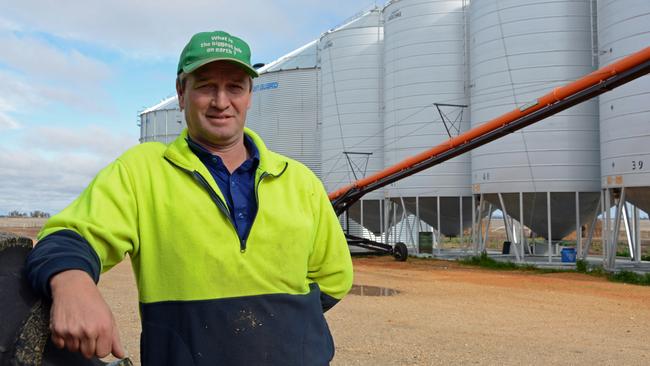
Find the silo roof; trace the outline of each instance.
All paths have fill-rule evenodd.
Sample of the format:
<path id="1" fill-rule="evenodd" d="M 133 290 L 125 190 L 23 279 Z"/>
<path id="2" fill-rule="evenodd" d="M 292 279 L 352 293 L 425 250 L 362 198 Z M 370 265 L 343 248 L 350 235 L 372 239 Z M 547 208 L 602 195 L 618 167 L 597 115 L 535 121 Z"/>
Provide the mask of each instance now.
<path id="1" fill-rule="evenodd" d="M 298 69 L 313 68 L 318 67 L 318 40 L 314 40 L 295 50 L 262 67 L 257 70 L 259 74 L 278 71 Z M 371 26 L 378 26 L 376 18 L 369 17 L 370 14 L 377 13 L 380 9 L 376 6 L 368 10 L 361 12 L 350 18 L 341 25 L 336 27 L 329 31 L 330 32 L 348 28 L 361 28 Z"/>
<path id="2" fill-rule="evenodd" d="M 284 70 L 314 68 L 318 65 L 317 54 L 317 45 L 318 41 L 314 40 L 293 51 L 262 67 L 257 70 L 259 74 Z"/>
<path id="3" fill-rule="evenodd" d="M 379 26 L 377 17 L 372 15 L 381 15 L 381 10 L 378 6 L 373 6 L 372 8 L 363 11 L 356 14 L 349 18 L 339 25 L 331 29 L 322 35 L 329 33 L 345 29 L 361 28 L 370 27 L 375 27 Z"/>
<path id="4" fill-rule="evenodd" d="M 151 112 L 161 110 L 169 110 L 178 109 L 179 107 L 177 96 L 174 95 L 174 96 L 167 98 L 163 100 L 157 104 L 148 108 L 139 113 L 140 115 Z"/>

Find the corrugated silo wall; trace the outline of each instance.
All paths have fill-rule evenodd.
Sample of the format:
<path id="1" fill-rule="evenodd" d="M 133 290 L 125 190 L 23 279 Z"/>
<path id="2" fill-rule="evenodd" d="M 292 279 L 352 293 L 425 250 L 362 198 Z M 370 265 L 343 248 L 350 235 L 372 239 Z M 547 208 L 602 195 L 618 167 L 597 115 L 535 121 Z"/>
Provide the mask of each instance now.
<path id="1" fill-rule="evenodd" d="M 168 144 L 174 140 L 186 126 L 183 114 L 178 107 L 177 101 L 176 103 L 165 107 L 162 109 L 153 110 L 140 114 L 141 131 L 140 142 L 150 142 L 154 141 Z"/>
<path id="2" fill-rule="evenodd" d="M 381 47 L 383 39 L 383 29 L 378 11 L 373 11 L 351 26 L 325 34 L 321 39 L 319 46 L 319 54 L 321 65 L 322 108 L 323 118 L 321 147 L 322 175 L 325 186 L 328 191 L 332 191 L 350 183 L 364 174 L 368 175 L 383 169 L 383 128 L 381 114 Z M 364 198 L 378 198 L 382 196 L 382 191 L 375 191 Z"/>
<path id="3" fill-rule="evenodd" d="M 319 73 L 317 68 L 287 70 L 265 73 L 255 79 L 252 103 L 247 115 L 247 126 L 259 134 L 263 139 L 269 149 L 301 162 L 321 177 L 319 102 L 320 104 L 319 83 Z"/>
<path id="4" fill-rule="evenodd" d="M 321 144 L 322 178 L 327 190 L 331 192 L 363 177 L 383 169 L 383 129 L 381 105 L 382 101 L 382 54 L 383 28 L 380 10 L 376 9 L 366 13 L 348 24 L 336 30 L 324 34 L 319 41 L 319 58 L 321 67 L 322 125 Z M 367 236 L 362 227 L 378 236 L 383 229 L 382 209 L 383 188 L 365 195 L 362 200 L 353 205 L 347 212 L 343 222 L 349 233 L 354 235 Z"/>
<path id="5" fill-rule="evenodd" d="M 467 130 L 470 126 L 466 72 L 466 57 L 464 1 L 401 0 L 390 4 L 384 9 L 385 34 L 384 47 L 385 78 L 384 87 L 385 164 L 389 166 L 438 144 Z M 394 202 L 403 202 L 412 215 L 418 214 L 420 219 L 436 229 L 440 223 L 440 231 L 447 235 L 458 235 L 461 226 L 468 227 L 471 223 L 471 196 L 470 161 L 468 153 L 397 182 L 387 188 L 387 195 L 394 198 Z"/>
<path id="6" fill-rule="evenodd" d="M 603 188 L 617 188 L 626 187 L 626 199 L 646 212 L 650 212 L 650 77 L 646 76 L 629 83 L 600 96 L 601 162 Z M 598 4 L 598 40 L 599 62 L 601 67 L 639 50 L 643 47 L 650 45 L 650 0 L 600 0 Z"/>
<path id="7" fill-rule="evenodd" d="M 557 86 L 574 80 L 594 70 L 592 18 L 590 1 L 492 0 L 471 1 L 469 15 L 470 33 L 471 115 L 474 126 L 520 106 Z M 475 192 L 483 194 L 487 200 L 499 206 L 498 192 L 503 194 L 508 213 L 519 221 L 519 191 L 524 195 L 524 223 L 540 235 L 547 237 L 547 192 L 551 192 L 552 239 L 560 239 L 575 229 L 575 194 L 579 191 L 581 219 L 586 222 L 594 213 L 599 196 L 600 182 L 598 115 L 597 100 L 592 99 L 529 127 L 472 151 L 472 180 Z"/>

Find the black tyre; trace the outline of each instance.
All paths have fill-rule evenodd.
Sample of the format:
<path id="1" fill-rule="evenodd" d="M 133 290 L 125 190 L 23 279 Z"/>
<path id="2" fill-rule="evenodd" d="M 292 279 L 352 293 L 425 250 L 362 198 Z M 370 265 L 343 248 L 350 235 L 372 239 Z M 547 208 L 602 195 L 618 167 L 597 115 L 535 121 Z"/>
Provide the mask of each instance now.
<path id="1" fill-rule="evenodd" d="M 406 261 L 406 260 L 408 256 L 408 250 L 407 246 L 403 243 L 401 242 L 397 242 L 399 243 L 396 243 L 393 249 L 393 253 L 394 257 L 397 261 Z"/>
<path id="2" fill-rule="evenodd" d="M 32 240 L 7 233 L 0 233 L 0 366 L 8 365 L 25 366 L 102 366 L 107 364 L 95 358 L 88 360 L 79 353 L 73 353 L 66 350 L 56 348 L 51 341 L 49 327 L 49 300 L 42 299 L 33 291 L 24 274 L 24 262 L 32 247 Z M 115 365 L 132 365 L 129 360 L 124 361 Z"/>

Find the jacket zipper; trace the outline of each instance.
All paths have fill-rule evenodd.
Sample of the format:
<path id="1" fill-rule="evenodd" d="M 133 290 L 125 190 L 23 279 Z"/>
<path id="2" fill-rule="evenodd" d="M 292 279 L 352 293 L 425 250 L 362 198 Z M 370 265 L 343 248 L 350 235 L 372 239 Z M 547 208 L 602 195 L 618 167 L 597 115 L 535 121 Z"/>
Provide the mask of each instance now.
<path id="1" fill-rule="evenodd" d="M 256 185 L 255 189 L 255 193 L 256 203 L 259 209 L 259 196 L 258 194 L 259 186 L 263 179 L 270 174 L 266 172 L 263 172 L 260 176 L 260 178 Z"/>
<path id="2" fill-rule="evenodd" d="M 233 226 L 234 229 L 236 226 L 230 215 L 227 207 L 223 201 L 216 193 L 206 180 L 198 171 L 194 171 L 193 175 L 198 182 L 207 190 L 212 199 L 223 213 L 227 216 L 229 221 Z M 246 239 L 239 238 L 240 248 L 241 253 L 246 253 Z M 257 192 L 256 194 L 256 202 L 257 200 Z M 251 226 L 252 229 L 252 223 Z"/>
<path id="3" fill-rule="evenodd" d="M 180 169 L 193 176 L 193 177 L 200 185 L 206 189 L 213 201 L 226 217 L 227 217 L 233 228 L 237 228 L 230 215 L 228 208 L 223 201 L 217 194 L 204 177 L 197 171 L 191 171 L 176 164 L 169 159 L 165 158 L 167 160 L 172 164 Z M 277 176 L 264 171 L 260 176 L 260 178 L 255 187 L 255 196 L 258 212 L 259 210 L 259 197 L 258 192 L 260 184 L 265 177 L 272 175 L 277 178 L 284 173 L 288 165 L 287 163 L 283 169 Z M 240 253 L 246 253 L 246 239 L 239 239 L 240 245 Z M 255 221 L 255 217 L 249 231 L 249 236 Z"/>
<path id="4" fill-rule="evenodd" d="M 195 179 L 202 186 L 207 190 L 210 196 L 215 203 L 222 212 L 227 216 L 229 221 L 232 223 L 234 228 L 234 223 L 231 218 L 229 211 L 227 207 L 223 201 L 212 188 L 204 177 L 197 171 L 193 171 L 192 174 Z"/>
<path id="5" fill-rule="evenodd" d="M 282 175 L 286 169 L 288 165 L 286 163 L 284 168 L 280 173 L 276 175 L 269 173 L 265 171 L 260 175 L 260 177 L 255 186 L 255 195 L 257 207 L 257 211 L 254 218 L 249 231 L 248 236 L 252 231 L 253 227 L 256 220 L 257 215 L 259 212 L 260 205 L 259 204 L 259 187 L 262 181 L 266 177 L 270 175 L 276 178 Z M 243 250 L 241 250 L 242 254 L 246 250 L 246 246 L 245 246 L 247 238 L 244 241 L 244 245 Z"/>
<path id="6" fill-rule="evenodd" d="M 256 184 L 255 187 L 255 194 L 257 209 L 249 230 L 249 231 L 246 237 L 243 241 L 243 246 L 240 247 L 240 251 L 241 253 L 245 253 L 246 249 L 246 245 L 247 239 L 251 232 L 253 227 L 256 220 L 257 214 L 259 211 L 259 197 L 258 192 L 259 186 L 263 179 L 269 175 L 271 175 L 269 173 L 265 172 L 263 172 L 260 176 L 260 178 Z"/>
<path id="7" fill-rule="evenodd" d="M 227 207 L 223 201 L 209 184 L 207 180 L 197 171 L 192 171 L 182 167 L 176 164 L 169 159 L 165 158 L 167 160 L 172 164 L 182 170 L 189 174 L 206 190 L 213 201 L 222 213 L 227 217 L 233 228 L 236 228 L 235 224 L 232 219 L 230 215 L 229 211 Z M 246 247 L 246 243 L 239 238 L 240 246 L 240 251 L 245 252 Z"/>
<path id="8" fill-rule="evenodd" d="M 272 176 L 276 178 L 280 177 L 285 171 L 288 165 L 286 163 L 284 168 L 280 173 L 276 175 L 269 173 L 265 171 L 260 175 L 260 178 L 255 187 L 255 193 L 256 203 L 259 211 L 259 197 L 258 193 L 259 189 L 259 186 L 263 179 L 268 176 Z M 254 219 L 252 224 L 251 225 L 251 230 L 255 220 L 256 219 Z"/>

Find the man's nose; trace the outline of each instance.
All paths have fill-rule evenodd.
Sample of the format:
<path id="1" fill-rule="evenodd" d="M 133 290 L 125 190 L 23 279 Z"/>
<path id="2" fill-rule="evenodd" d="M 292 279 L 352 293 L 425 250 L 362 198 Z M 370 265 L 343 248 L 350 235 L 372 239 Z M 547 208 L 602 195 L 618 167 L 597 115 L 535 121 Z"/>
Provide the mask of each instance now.
<path id="1" fill-rule="evenodd" d="M 230 100 L 225 90 L 221 89 L 217 89 L 213 94 L 213 96 L 211 102 L 212 106 L 218 109 L 222 110 L 227 109 L 230 104 Z"/>

